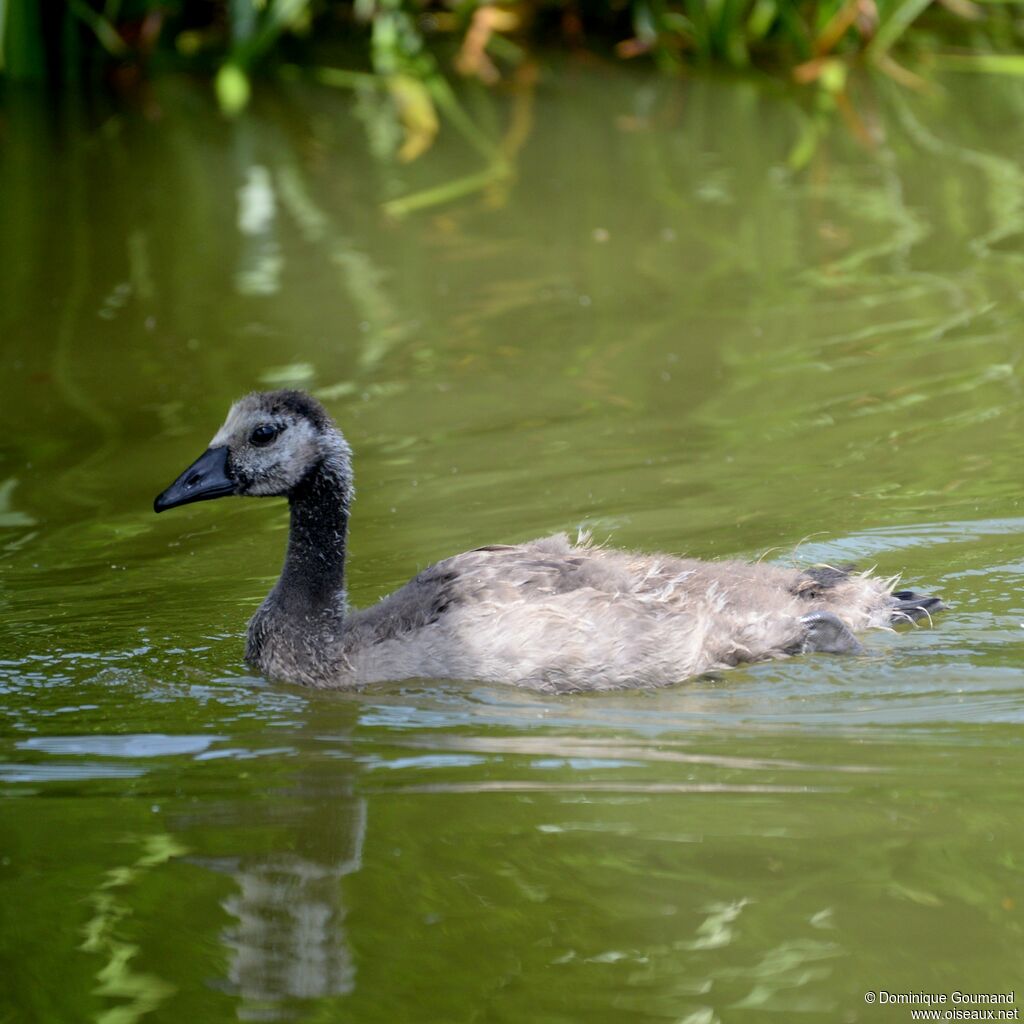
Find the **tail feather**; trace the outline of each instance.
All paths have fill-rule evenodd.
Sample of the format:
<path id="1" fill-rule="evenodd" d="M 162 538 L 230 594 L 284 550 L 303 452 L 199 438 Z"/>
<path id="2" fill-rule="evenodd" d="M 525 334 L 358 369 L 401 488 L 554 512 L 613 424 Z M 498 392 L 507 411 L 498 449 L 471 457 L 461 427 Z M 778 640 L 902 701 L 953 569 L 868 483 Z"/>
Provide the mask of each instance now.
<path id="1" fill-rule="evenodd" d="M 918 594 L 909 590 L 895 591 L 892 595 L 893 604 L 890 613 L 890 621 L 893 625 L 927 619 L 930 623 L 932 614 L 947 608 L 940 598 Z"/>

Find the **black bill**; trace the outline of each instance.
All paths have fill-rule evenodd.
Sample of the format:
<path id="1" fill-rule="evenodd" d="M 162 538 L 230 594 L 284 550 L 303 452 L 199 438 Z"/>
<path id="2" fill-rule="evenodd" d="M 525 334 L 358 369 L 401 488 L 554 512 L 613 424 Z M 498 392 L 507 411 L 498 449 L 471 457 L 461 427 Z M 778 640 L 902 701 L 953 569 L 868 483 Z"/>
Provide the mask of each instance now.
<path id="1" fill-rule="evenodd" d="M 171 508 L 195 502 L 231 495 L 236 492 L 236 484 L 231 478 L 228 463 L 228 450 L 226 446 L 208 449 L 165 490 L 154 499 L 154 511 L 158 513 Z"/>

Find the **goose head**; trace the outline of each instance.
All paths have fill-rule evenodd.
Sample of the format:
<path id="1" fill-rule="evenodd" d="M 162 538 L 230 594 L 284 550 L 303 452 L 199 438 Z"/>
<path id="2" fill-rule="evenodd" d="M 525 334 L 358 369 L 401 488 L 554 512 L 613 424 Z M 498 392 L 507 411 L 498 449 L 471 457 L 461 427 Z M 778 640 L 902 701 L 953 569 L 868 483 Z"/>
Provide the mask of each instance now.
<path id="1" fill-rule="evenodd" d="M 351 486 L 351 465 L 348 445 L 321 404 L 304 392 L 289 390 L 252 393 L 233 404 L 223 425 L 213 437 L 206 451 L 154 500 L 154 511 L 159 512 L 186 504 L 232 495 L 265 497 L 270 496 L 292 496 L 298 487 L 317 471 L 324 472 L 342 489 L 349 490 Z"/>

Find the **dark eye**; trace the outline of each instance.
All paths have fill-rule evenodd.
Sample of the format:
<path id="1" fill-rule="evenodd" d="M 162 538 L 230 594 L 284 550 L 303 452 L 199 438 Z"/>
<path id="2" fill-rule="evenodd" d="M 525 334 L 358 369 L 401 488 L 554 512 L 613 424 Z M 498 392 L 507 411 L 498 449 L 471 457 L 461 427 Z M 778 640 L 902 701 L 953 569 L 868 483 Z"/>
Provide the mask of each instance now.
<path id="1" fill-rule="evenodd" d="M 262 424 L 253 429 L 249 439 L 252 444 L 258 446 L 264 446 L 270 443 L 280 433 L 279 428 L 271 424 Z"/>

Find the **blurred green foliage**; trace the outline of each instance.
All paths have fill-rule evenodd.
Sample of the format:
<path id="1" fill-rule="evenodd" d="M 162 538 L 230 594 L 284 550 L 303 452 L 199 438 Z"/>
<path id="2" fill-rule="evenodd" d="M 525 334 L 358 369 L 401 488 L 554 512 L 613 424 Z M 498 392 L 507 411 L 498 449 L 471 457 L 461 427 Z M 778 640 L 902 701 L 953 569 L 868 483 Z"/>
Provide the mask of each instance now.
<path id="1" fill-rule="evenodd" d="M 855 61 L 868 62 L 911 87 L 924 84 L 903 62 L 929 61 L 957 70 L 1024 75 L 1024 0 L 565 0 L 73 0 L 0 0 L 0 76 L 71 85 L 102 79 L 126 88 L 156 70 L 182 68 L 211 74 L 222 110 L 232 115 L 246 106 L 256 68 L 308 69 L 326 84 L 379 89 L 388 99 L 404 127 L 404 141 L 397 151 L 400 160 L 412 160 L 430 146 L 443 115 L 474 135 L 447 85 L 450 74 L 475 79 L 491 87 L 516 76 L 536 49 L 554 46 L 621 60 L 647 60 L 670 72 L 690 65 L 769 71 L 837 97 L 843 94 L 848 70 Z"/>

